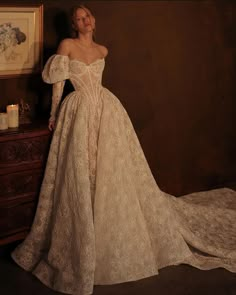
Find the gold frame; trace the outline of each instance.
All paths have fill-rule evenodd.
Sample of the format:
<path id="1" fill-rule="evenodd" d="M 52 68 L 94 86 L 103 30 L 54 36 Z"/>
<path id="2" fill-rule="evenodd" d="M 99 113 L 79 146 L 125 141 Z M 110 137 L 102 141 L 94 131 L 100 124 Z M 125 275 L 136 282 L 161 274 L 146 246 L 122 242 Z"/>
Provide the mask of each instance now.
<path id="1" fill-rule="evenodd" d="M 22 75 L 37 73 L 41 72 L 42 68 L 43 31 L 43 4 L 21 5 L 9 5 L 0 5 L 0 78 L 10 78 Z"/>

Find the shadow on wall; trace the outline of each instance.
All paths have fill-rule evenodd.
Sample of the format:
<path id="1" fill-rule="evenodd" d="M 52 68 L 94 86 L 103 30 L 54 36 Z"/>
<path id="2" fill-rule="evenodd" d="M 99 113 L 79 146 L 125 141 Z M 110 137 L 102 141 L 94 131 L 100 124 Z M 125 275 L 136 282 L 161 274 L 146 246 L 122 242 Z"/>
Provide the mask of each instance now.
<path id="1" fill-rule="evenodd" d="M 46 61 L 51 55 L 55 53 L 59 44 L 63 39 L 71 37 L 71 28 L 70 17 L 68 13 L 65 11 L 54 7 L 52 8 L 47 10 L 45 14 L 45 29 L 44 27 L 45 35 L 45 40 L 48 40 L 46 44 L 44 44 L 44 60 Z M 54 16 L 53 18 L 50 16 Z M 53 39 L 51 42 L 49 41 Z"/>
<path id="2" fill-rule="evenodd" d="M 45 35 L 45 39 L 47 43 L 44 46 L 43 59 L 45 64 L 49 57 L 56 53 L 58 46 L 62 40 L 66 38 L 70 38 L 72 34 L 71 29 L 71 24 L 70 17 L 69 13 L 63 10 L 54 7 L 46 10 L 45 21 L 45 29 L 44 27 Z M 41 77 L 40 96 L 41 98 L 38 106 L 37 107 L 38 116 L 42 117 L 47 118 L 49 117 L 52 93 L 52 89 L 51 85 L 44 83 Z M 73 87 L 69 81 L 67 80 L 65 84 L 64 89 L 62 100 L 69 93 L 73 90 Z M 53 38 L 52 42 L 49 41 Z M 51 16 L 55 16 L 52 18 Z M 46 29 L 49 28 L 49 30 Z"/>
<path id="3" fill-rule="evenodd" d="M 30 100 L 32 116 L 37 119 L 38 118 L 47 120 L 49 116 L 50 110 L 52 93 L 52 89 L 51 85 L 43 82 L 41 72 L 37 75 L 32 75 L 28 77 L 24 84 L 21 78 L 18 81 L 18 87 L 19 89 L 23 88 L 27 89 L 27 95 L 29 100 Z M 43 67 L 46 62 L 50 56 L 56 53 L 57 47 L 62 40 L 71 36 L 69 17 L 66 12 L 56 8 L 52 8 L 45 13 L 49 16 L 45 16 L 51 21 L 51 23 L 49 31 L 52 30 L 54 31 L 49 33 L 52 37 L 57 39 L 52 42 L 57 46 L 47 46 L 47 44 L 44 44 L 43 55 Z M 71 90 L 71 86 L 68 81 L 65 86 L 65 89 L 63 97 Z M 45 34 L 47 34 L 48 28 L 47 23 L 44 28 Z M 48 37 L 47 40 L 51 40 Z M 52 18 L 52 14 L 54 17 Z"/>

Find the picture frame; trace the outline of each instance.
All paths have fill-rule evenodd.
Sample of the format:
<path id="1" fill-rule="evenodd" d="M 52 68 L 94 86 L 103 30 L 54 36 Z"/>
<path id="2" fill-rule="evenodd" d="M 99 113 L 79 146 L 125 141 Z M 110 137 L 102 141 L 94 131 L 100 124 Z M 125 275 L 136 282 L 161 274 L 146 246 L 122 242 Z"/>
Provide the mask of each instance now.
<path id="1" fill-rule="evenodd" d="M 18 4 L 14 5 L 0 5 L 0 79 L 6 78 L 10 78 L 27 74 L 33 74 L 41 72 L 42 68 L 43 31 L 43 4 L 21 5 Z"/>

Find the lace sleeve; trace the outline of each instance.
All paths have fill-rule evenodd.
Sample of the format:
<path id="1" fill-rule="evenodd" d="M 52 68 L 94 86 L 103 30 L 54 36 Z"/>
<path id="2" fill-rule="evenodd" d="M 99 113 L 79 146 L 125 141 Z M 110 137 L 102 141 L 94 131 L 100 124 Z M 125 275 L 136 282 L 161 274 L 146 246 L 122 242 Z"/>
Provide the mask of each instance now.
<path id="1" fill-rule="evenodd" d="M 59 103 L 60 103 L 66 79 L 69 79 L 69 60 L 68 56 L 56 54 L 53 54 L 48 60 L 45 65 L 42 73 L 42 77 L 44 81 L 44 82 L 48 83 L 53 84 L 52 97 L 51 111 L 49 121 L 55 121 L 56 119 L 59 107 Z"/>
<path id="2" fill-rule="evenodd" d="M 50 116 L 49 121 L 55 121 L 57 116 L 59 107 L 59 103 L 60 103 L 64 87 L 65 83 L 65 81 L 61 81 L 53 84 L 52 95 L 52 100 Z"/>
<path id="3" fill-rule="evenodd" d="M 45 65 L 42 73 L 42 77 L 44 81 L 45 82 L 51 84 L 62 81 L 68 79 L 69 79 L 69 60 L 68 56 L 61 55 L 55 54 L 49 58 Z"/>

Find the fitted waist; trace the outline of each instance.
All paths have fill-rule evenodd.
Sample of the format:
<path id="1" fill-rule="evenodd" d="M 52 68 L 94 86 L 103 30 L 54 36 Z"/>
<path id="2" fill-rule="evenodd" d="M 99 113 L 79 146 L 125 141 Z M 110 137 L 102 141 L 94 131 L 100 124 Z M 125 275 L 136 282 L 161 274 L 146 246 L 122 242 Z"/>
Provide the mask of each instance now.
<path id="1" fill-rule="evenodd" d="M 104 87 L 101 85 L 97 87 L 92 89 L 91 88 L 89 89 L 85 87 L 80 86 L 75 89 L 75 92 L 77 92 L 79 98 L 83 100 L 85 100 L 84 99 L 93 103 L 96 103 L 100 101 L 103 95 L 103 93 Z"/>

